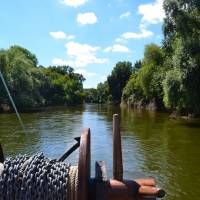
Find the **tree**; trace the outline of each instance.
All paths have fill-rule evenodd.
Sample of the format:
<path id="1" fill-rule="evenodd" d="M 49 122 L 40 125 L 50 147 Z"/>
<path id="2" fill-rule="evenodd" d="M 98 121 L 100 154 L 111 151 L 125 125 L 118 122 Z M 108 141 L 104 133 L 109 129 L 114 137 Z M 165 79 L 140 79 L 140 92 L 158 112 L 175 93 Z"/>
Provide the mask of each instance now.
<path id="1" fill-rule="evenodd" d="M 54 66 L 46 68 L 41 66 L 37 66 L 38 62 L 36 56 L 26 49 L 22 47 L 18 46 L 13 46 L 7 50 L 0 50 L 0 69 L 2 73 L 7 84 L 11 94 L 19 110 L 27 110 L 41 106 L 54 105 L 58 105 L 75 104 L 82 103 L 84 95 L 83 90 L 83 85 L 84 77 L 80 74 L 74 73 L 73 67 L 66 66 L 62 66 L 58 67 Z M 0 82 L 0 103 L 9 103 L 10 101 L 2 84 Z"/>
<path id="2" fill-rule="evenodd" d="M 0 50 L 0 70 L 2 74 L 3 75 L 5 80 L 7 79 L 6 75 L 7 61 L 6 52 L 4 50 Z M 7 93 L 6 95 L 5 89 L 0 79 L 0 102 L 2 102 L 6 101 Z"/>
<path id="3" fill-rule="evenodd" d="M 150 64 L 155 65 L 153 66 L 158 66 L 162 65 L 164 58 L 164 53 L 162 49 L 158 45 L 154 44 L 148 44 L 150 45 L 146 45 L 145 48 L 143 63 L 147 65 Z"/>
<path id="4" fill-rule="evenodd" d="M 4 51 L 4 58 L 5 58 L 1 68 L 4 68 L 4 76 L 8 86 L 13 98 L 15 101 L 18 108 L 21 109 L 22 107 L 25 109 L 29 107 L 35 107 L 41 104 L 42 100 L 41 96 L 37 94 L 36 84 L 37 84 L 41 81 L 34 75 L 38 74 L 36 72 L 38 69 L 38 73 L 43 73 L 34 65 L 38 62 L 37 61 L 36 57 L 27 50 L 21 47 L 17 46 L 12 46 L 11 48 L 6 51 Z M 7 96 L 7 94 L 3 101 L 10 102 Z"/>
<path id="5" fill-rule="evenodd" d="M 97 89 L 98 103 L 106 103 L 108 101 L 109 91 L 108 83 L 106 80 L 104 83 L 100 83 L 97 85 Z"/>
<path id="6" fill-rule="evenodd" d="M 16 45 L 13 46 L 12 45 L 8 51 L 9 58 L 10 62 L 11 60 L 16 58 L 16 56 L 17 56 L 21 57 L 20 56 L 24 57 L 24 58 L 28 64 L 28 62 L 31 62 L 32 66 L 36 67 L 38 63 L 37 57 L 32 53 L 28 50 L 20 46 Z"/>
<path id="7" fill-rule="evenodd" d="M 134 73 L 133 73 L 130 78 L 125 87 L 123 90 L 122 99 L 122 101 L 129 104 L 133 104 L 144 99 L 145 98 L 143 92 L 140 82 L 138 79 L 138 74 Z"/>
<path id="8" fill-rule="evenodd" d="M 100 83 L 97 85 L 97 89 L 93 88 L 88 89 L 84 89 L 85 95 L 85 101 L 88 103 L 106 103 L 108 102 L 109 90 L 107 81 L 103 82 L 105 83 Z"/>
<path id="9" fill-rule="evenodd" d="M 118 62 L 112 71 L 111 75 L 107 77 L 109 78 L 106 80 L 108 81 L 109 91 L 112 96 L 114 103 L 120 103 L 121 98 L 122 94 L 122 91 L 130 77 L 132 73 L 132 63 L 128 62 Z"/>
<path id="10" fill-rule="evenodd" d="M 83 81 L 85 80 L 82 75 L 75 73 L 74 72 L 73 68 L 72 68 L 68 66 L 63 66 L 55 67 L 57 66 L 52 66 L 48 68 L 43 70 L 47 78 L 46 92 L 44 93 L 47 104 L 53 105 L 57 105 L 57 104 L 61 105 L 66 104 L 74 104 L 81 103 L 83 100 L 83 95 L 84 97 L 83 90 Z"/>
<path id="11" fill-rule="evenodd" d="M 184 106 L 185 106 L 184 103 L 185 89 L 182 80 L 182 74 L 180 70 L 178 69 L 172 69 L 167 72 L 165 79 L 163 82 L 164 98 L 164 100 L 163 98 L 166 107 L 171 109 L 175 109 L 174 108 L 179 111 L 181 111 Z"/>
<path id="12" fill-rule="evenodd" d="M 168 56 L 171 60 L 171 64 L 172 68 L 180 70 L 182 74 L 181 78 L 181 82 L 185 90 L 185 95 L 178 100 L 176 104 L 177 105 L 173 104 L 175 108 L 180 107 L 179 109 L 184 110 L 195 113 L 200 113 L 200 89 L 198 86 L 200 83 L 200 58 L 199 54 L 200 50 L 200 5 L 199 0 L 190 1 L 186 0 L 164 0 L 164 7 L 166 14 L 166 18 L 164 24 L 164 32 L 165 38 L 164 42 L 166 50 L 170 49 Z"/>
<path id="13" fill-rule="evenodd" d="M 138 61 L 136 61 L 133 67 L 133 72 L 137 72 L 141 69 L 142 65 L 142 61 L 140 60 Z"/>
<path id="14" fill-rule="evenodd" d="M 97 89 L 93 88 L 88 88 L 90 89 L 84 89 L 85 97 L 85 101 L 88 103 L 99 103 L 99 101 L 97 93 Z"/>
<path id="15" fill-rule="evenodd" d="M 123 92 L 123 96 L 122 100 L 126 102 L 133 103 L 142 102 L 146 104 L 147 104 L 152 101 L 156 103 L 159 108 L 162 107 L 163 94 L 162 83 L 163 80 L 165 76 L 165 68 L 163 67 L 164 57 L 164 52 L 162 48 L 154 44 L 150 44 L 145 47 L 144 57 L 142 61 L 140 62 L 136 62 L 135 64 L 136 66 L 141 64 L 141 67 L 138 67 L 138 69 L 133 71 L 133 74 L 125 87 Z"/>

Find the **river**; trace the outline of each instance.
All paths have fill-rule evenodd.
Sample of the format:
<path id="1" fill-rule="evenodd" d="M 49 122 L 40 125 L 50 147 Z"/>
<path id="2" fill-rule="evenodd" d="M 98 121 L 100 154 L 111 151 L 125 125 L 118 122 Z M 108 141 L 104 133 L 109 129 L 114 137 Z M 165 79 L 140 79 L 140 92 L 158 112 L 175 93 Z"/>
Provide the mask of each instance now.
<path id="1" fill-rule="evenodd" d="M 48 109 L 44 112 L 21 114 L 27 131 L 26 135 L 22 132 L 15 114 L 0 114 L 0 141 L 3 145 L 6 156 L 13 156 L 20 153 L 31 155 L 40 152 L 51 158 L 58 158 L 68 148 L 74 144 L 73 138 L 79 136 L 83 128 L 87 127 L 91 128 L 92 173 L 94 170 L 94 162 L 97 160 L 105 160 L 107 165 L 109 177 L 112 177 L 112 115 L 115 113 L 120 113 L 124 164 L 124 176 L 128 178 L 153 177 L 157 178 L 157 185 L 165 189 L 167 193 L 166 200 L 199 200 L 200 192 L 199 186 L 200 184 L 200 120 L 179 120 L 169 119 L 168 114 L 137 111 L 111 106 L 85 104 L 87 105 L 65 108 L 61 107 Z M 76 165 L 78 156 L 78 150 L 66 161 Z"/>

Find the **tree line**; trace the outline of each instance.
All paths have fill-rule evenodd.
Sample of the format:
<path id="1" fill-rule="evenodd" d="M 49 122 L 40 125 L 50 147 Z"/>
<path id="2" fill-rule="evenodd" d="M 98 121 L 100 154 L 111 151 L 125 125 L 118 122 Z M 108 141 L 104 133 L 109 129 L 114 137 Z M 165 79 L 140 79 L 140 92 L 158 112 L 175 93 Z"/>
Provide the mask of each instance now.
<path id="1" fill-rule="evenodd" d="M 39 66 L 36 56 L 26 49 L 19 46 L 13 46 L 6 50 L 1 48 L 0 53 L 0 69 L 16 104 L 19 110 L 28 110 L 44 106 L 81 104 L 83 101 L 96 103 L 112 103 L 116 104 L 123 103 L 133 106 L 145 107 L 152 103 L 159 109 L 165 109 L 174 110 L 182 114 L 200 114 L 200 18 L 200 0 L 195 0 L 191 1 L 187 0 L 164 0 L 165 20 L 164 18 L 163 29 L 164 39 L 161 46 L 154 44 L 146 45 L 143 58 L 142 60 L 137 61 L 133 64 L 127 61 L 118 62 L 104 83 L 99 83 L 96 89 L 87 89 L 83 90 L 83 85 L 84 77 L 80 74 L 75 73 L 73 68 L 68 66 L 48 66 L 50 67 Z M 5 88 L 0 83 L 0 105 L 5 104 L 10 104 Z"/>
<path id="2" fill-rule="evenodd" d="M 118 62 L 105 82 L 98 84 L 97 89 L 88 89 L 85 91 L 86 95 L 86 101 L 98 103 L 118 103 L 122 102 L 131 105 L 148 105 L 153 102 L 158 109 L 169 109 L 181 114 L 200 114 L 200 0 L 165 0 L 164 3 L 165 17 L 163 25 L 163 29 L 164 39 L 161 46 L 154 44 L 150 44 L 145 47 L 144 58 L 133 64 L 129 62 Z"/>
<path id="3" fill-rule="evenodd" d="M 28 110 L 37 108 L 43 106 L 61 105 L 65 105 L 78 104 L 83 102 L 84 95 L 83 90 L 83 85 L 84 77 L 80 74 L 74 73 L 74 69 L 68 66 L 50 66 L 48 67 L 38 66 L 38 61 L 35 55 L 26 49 L 22 47 L 18 46 L 13 46 L 6 50 L 1 48 L 0 52 L 0 69 L 7 84 L 9 90 L 19 110 Z M 0 83 L 0 105 L 7 104 L 11 107 L 9 98 L 2 83 Z"/>

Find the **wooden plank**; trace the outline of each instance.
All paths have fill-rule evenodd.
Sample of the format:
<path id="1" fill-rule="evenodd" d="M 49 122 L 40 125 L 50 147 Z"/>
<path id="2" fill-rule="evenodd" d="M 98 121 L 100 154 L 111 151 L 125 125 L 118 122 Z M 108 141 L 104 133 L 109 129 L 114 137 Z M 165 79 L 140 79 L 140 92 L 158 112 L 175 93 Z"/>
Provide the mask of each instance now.
<path id="1" fill-rule="evenodd" d="M 120 123 L 119 116 L 118 114 L 114 114 L 113 117 L 113 179 L 115 179 L 121 181 L 123 180 L 123 168 L 122 153 L 121 140 L 120 127 Z"/>
<path id="2" fill-rule="evenodd" d="M 89 198 L 89 191 L 90 173 L 90 161 L 91 157 L 90 152 L 90 129 L 85 129 L 82 134 L 81 137 L 79 152 L 79 156 L 78 171 L 78 200 L 88 200 Z"/>

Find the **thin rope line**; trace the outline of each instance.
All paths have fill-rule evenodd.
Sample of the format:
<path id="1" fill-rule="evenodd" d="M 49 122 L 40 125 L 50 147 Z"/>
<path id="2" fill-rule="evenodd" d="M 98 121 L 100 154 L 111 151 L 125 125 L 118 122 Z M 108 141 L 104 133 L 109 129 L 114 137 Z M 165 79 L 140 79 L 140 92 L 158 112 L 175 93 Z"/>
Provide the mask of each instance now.
<path id="1" fill-rule="evenodd" d="M 0 71 L 0 76 L 4 86 L 8 95 L 10 100 L 13 107 L 13 109 L 14 109 L 20 124 L 22 128 L 24 133 L 26 133 L 26 130 L 21 118 L 18 111 L 13 99 L 8 88 L 2 73 L 1 74 L 1 69 Z"/>

